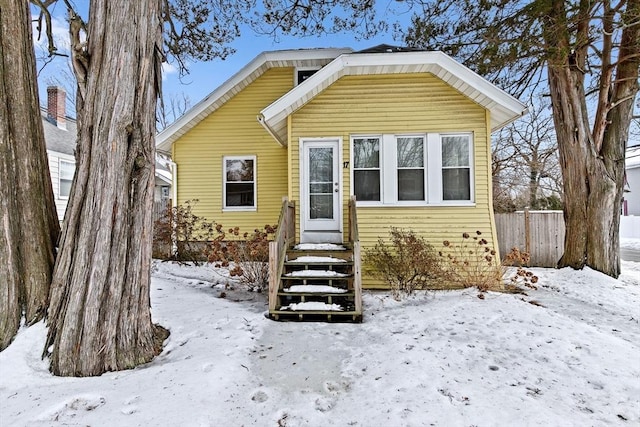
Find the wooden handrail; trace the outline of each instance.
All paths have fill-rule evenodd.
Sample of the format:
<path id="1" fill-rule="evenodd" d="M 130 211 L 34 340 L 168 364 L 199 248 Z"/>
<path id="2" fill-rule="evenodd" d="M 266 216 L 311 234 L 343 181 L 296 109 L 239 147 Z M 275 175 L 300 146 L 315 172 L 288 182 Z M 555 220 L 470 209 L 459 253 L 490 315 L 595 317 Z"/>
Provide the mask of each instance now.
<path id="1" fill-rule="evenodd" d="M 361 314 L 362 312 L 362 287 L 361 264 L 361 251 L 358 228 L 356 204 L 356 195 L 351 195 L 349 202 L 349 243 L 352 245 L 353 251 L 354 287 L 355 311 Z"/>
<path id="2" fill-rule="evenodd" d="M 269 242 L 269 310 L 271 311 L 276 309 L 277 294 L 279 290 L 280 280 L 287 250 L 295 241 L 295 203 L 284 197 L 277 227 L 276 234 L 273 241 Z"/>

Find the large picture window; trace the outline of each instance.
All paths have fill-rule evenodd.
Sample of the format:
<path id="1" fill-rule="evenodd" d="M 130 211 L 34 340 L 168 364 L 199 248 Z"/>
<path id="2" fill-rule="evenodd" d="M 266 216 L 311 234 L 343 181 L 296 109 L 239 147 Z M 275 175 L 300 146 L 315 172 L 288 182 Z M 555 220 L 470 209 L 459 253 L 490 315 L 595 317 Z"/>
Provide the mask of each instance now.
<path id="1" fill-rule="evenodd" d="M 253 210 L 256 206 L 256 168 L 256 160 L 255 156 L 224 156 L 224 208 L 228 209 L 247 210 Z"/>
<path id="2" fill-rule="evenodd" d="M 473 142 L 471 133 L 449 134 L 428 133 L 424 134 L 402 135 L 386 134 L 371 136 L 352 136 L 351 152 L 353 165 L 352 170 L 352 191 L 360 205 L 398 205 L 465 204 L 473 201 Z"/>
<path id="3" fill-rule="evenodd" d="M 61 160 L 59 162 L 59 197 L 65 199 L 69 197 L 73 178 L 75 170 L 75 163 L 67 161 Z"/>

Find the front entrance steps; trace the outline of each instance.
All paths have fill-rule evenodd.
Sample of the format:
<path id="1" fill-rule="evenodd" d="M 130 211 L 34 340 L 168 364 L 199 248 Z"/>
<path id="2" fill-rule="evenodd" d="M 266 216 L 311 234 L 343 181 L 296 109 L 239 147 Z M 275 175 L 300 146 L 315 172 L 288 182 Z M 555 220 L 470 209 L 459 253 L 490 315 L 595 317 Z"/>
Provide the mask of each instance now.
<path id="1" fill-rule="evenodd" d="M 354 258 L 352 248 L 345 245 L 325 244 L 299 244 L 287 252 L 279 282 L 276 298 L 275 310 L 270 310 L 269 317 L 275 320 L 317 321 L 336 322 L 362 322 L 362 314 L 356 307 L 356 293 L 354 289 Z"/>

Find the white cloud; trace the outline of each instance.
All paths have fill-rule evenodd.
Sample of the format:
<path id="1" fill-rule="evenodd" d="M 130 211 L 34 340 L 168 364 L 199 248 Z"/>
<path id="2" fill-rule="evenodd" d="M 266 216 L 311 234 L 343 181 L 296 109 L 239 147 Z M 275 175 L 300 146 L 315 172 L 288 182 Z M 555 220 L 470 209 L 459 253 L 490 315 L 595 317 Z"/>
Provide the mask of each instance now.
<path id="1" fill-rule="evenodd" d="M 68 54 L 70 49 L 69 29 L 68 24 L 65 18 L 61 16 L 52 16 L 51 20 L 52 28 L 52 35 L 54 44 L 57 48 L 59 53 Z M 34 45 L 37 56 L 41 56 L 40 51 L 46 56 L 48 53 L 48 40 L 46 32 L 46 24 L 43 16 L 41 21 L 42 29 L 38 29 L 39 24 L 38 15 L 32 15 L 32 25 Z"/>
<path id="2" fill-rule="evenodd" d="M 167 62 L 163 62 L 162 65 L 162 78 L 163 80 L 167 79 L 169 75 L 175 74 L 178 73 L 178 68 L 172 64 L 171 64 Z"/>

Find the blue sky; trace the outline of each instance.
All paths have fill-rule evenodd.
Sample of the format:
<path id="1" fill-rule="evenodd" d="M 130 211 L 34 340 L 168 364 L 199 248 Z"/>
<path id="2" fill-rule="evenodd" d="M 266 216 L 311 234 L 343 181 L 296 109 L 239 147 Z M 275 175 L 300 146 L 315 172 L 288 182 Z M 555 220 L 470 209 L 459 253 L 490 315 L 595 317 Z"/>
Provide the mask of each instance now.
<path id="1" fill-rule="evenodd" d="M 207 62 L 193 62 L 188 64 L 189 74 L 181 77 L 175 67 L 170 64 L 165 64 L 163 75 L 163 88 L 165 97 L 186 95 L 193 106 L 263 51 L 304 48 L 349 47 L 358 50 L 384 43 L 399 45 L 403 43 L 394 39 L 391 31 L 368 40 L 357 40 L 353 34 L 339 34 L 305 37 L 279 36 L 277 41 L 267 35 L 258 35 L 249 28 L 244 27 L 240 38 L 230 44 L 237 52 L 223 60 L 218 59 Z M 38 60 L 38 70 L 42 69 L 39 76 L 40 105 L 46 104 L 46 87 L 51 84 L 58 84 L 72 91 L 75 85 L 72 79 L 67 57 L 58 56 L 44 66 L 46 54 L 46 42 L 44 34 L 39 41 L 34 40 Z M 66 9 L 61 1 L 52 7 L 54 30 L 54 38 L 61 52 L 68 53 L 68 25 L 66 21 Z M 88 0 L 78 0 L 74 2 L 80 14 L 86 17 L 89 4 Z M 393 0 L 378 2 L 381 14 L 390 8 L 397 7 L 398 3 Z M 68 98 L 68 112 L 73 116 L 73 93 Z M 390 21 L 394 21 L 399 18 L 408 21 L 409 13 L 399 16 L 393 15 Z M 34 39 L 38 37 L 34 29 Z"/>

